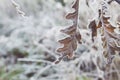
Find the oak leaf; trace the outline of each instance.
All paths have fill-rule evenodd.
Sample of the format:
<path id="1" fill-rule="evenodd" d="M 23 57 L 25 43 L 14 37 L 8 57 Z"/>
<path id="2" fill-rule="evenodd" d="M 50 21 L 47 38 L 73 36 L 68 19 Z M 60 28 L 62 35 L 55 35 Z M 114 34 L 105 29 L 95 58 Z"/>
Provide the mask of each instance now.
<path id="1" fill-rule="evenodd" d="M 75 11 L 72 13 L 70 13 L 66 15 L 66 19 L 69 19 L 73 21 L 73 25 L 67 28 L 61 30 L 61 32 L 66 34 L 70 36 L 65 38 L 66 39 L 59 40 L 59 43 L 63 44 L 63 47 L 62 48 L 58 48 L 57 51 L 58 52 L 62 54 L 62 56 L 55 62 L 56 64 L 59 63 L 66 55 L 68 58 L 72 58 L 75 50 L 77 49 L 77 42 L 80 43 L 81 43 L 80 39 L 81 41 L 81 36 L 78 30 L 78 19 L 79 5 L 79 0 L 76 0 L 72 7 L 72 9 L 73 7 Z"/>

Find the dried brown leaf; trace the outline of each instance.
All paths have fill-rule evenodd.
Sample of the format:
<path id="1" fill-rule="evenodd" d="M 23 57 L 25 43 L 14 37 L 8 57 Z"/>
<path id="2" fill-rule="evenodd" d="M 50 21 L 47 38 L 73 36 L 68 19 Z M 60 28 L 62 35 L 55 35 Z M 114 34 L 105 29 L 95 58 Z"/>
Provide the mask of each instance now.
<path id="1" fill-rule="evenodd" d="M 94 37 L 97 36 L 97 26 L 95 20 L 94 20 L 92 21 L 91 21 L 89 25 L 88 25 L 92 32 L 92 40 L 94 43 Z"/>
<path id="2" fill-rule="evenodd" d="M 99 18 L 98 16 L 99 20 L 98 18 L 99 22 L 97 26 L 95 19 L 94 21 L 93 19 L 88 26 L 91 30 L 92 32 L 92 41 L 94 41 L 94 37 L 98 36 L 97 35 L 97 29 L 100 28 L 102 29 L 102 38 L 104 51 L 103 54 L 106 58 L 107 56 L 107 58 L 109 62 L 113 61 L 111 60 L 116 53 L 116 51 L 120 52 L 120 34 L 117 34 L 114 30 L 117 28 L 113 26 L 112 26 L 110 22 L 109 21 L 110 17 L 107 15 L 106 17 L 106 14 L 108 10 L 106 9 L 108 9 L 105 2 L 104 4 L 103 2 L 102 7 L 102 9 L 99 9 L 98 14 L 99 12 Z M 118 21 L 119 23 L 119 18 Z"/>
<path id="3" fill-rule="evenodd" d="M 58 48 L 57 51 L 58 52 L 62 54 L 62 56 L 58 59 L 59 60 L 55 62 L 56 64 L 60 62 L 63 58 L 63 57 L 67 56 L 68 58 L 72 58 L 75 50 L 76 50 L 77 46 L 77 42 L 79 42 L 80 44 L 81 36 L 77 29 L 78 29 L 77 26 L 78 28 L 77 24 L 78 26 L 78 14 L 79 4 L 79 0 L 76 0 L 72 7 L 73 8 L 76 10 L 72 13 L 69 13 L 66 17 L 66 19 L 71 19 L 73 21 L 73 25 L 65 29 L 64 29 L 60 31 L 70 36 L 64 39 L 58 41 L 62 44 L 63 44 L 63 47 L 62 48 Z"/>
<path id="4" fill-rule="evenodd" d="M 113 26 L 112 26 L 110 22 L 109 21 L 110 17 L 107 17 L 105 16 L 106 12 L 103 12 L 107 10 L 104 10 L 104 5 L 102 8 L 102 13 L 101 22 L 102 20 L 101 26 L 103 30 L 103 40 L 102 38 L 103 42 L 104 52 L 105 57 L 107 57 L 110 64 L 112 60 L 111 60 L 114 54 L 115 56 L 116 52 L 116 51 L 120 52 L 120 34 L 117 34 L 114 30 L 117 28 Z M 106 7 L 105 9 L 107 9 Z"/>
<path id="5" fill-rule="evenodd" d="M 71 26 L 65 29 L 64 29 L 60 31 L 66 34 L 71 35 L 72 35 L 76 33 L 76 27 L 74 27 L 74 25 Z"/>

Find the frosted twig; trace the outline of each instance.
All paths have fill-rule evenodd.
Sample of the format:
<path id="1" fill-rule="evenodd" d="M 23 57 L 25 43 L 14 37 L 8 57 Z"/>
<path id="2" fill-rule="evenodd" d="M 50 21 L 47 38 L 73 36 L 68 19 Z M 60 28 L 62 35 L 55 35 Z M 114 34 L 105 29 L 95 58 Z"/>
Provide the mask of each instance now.
<path id="1" fill-rule="evenodd" d="M 33 59 L 29 58 L 31 59 L 27 58 L 19 58 L 18 61 L 29 62 L 37 62 L 35 63 L 40 62 L 47 63 L 51 64 L 52 62 L 44 60 L 39 60 Z"/>
<path id="2" fill-rule="evenodd" d="M 35 75 L 33 80 L 37 80 L 42 73 L 54 65 L 54 64 L 50 65 L 49 65 L 43 68 L 44 69 L 39 69 L 37 73 Z"/>
<path id="3" fill-rule="evenodd" d="M 120 48 L 120 45 L 114 40 L 115 45 L 119 48 Z"/>
<path id="4" fill-rule="evenodd" d="M 61 74 L 57 73 L 59 74 L 55 74 L 45 77 L 41 78 L 41 80 L 46 80 L 53 79 L 57 77 L 63 77 L 64 75 L 65 74 Z M 56 78 L 55 80 L 57 80 Z"/>
<path id="5" fill-rule="evenodd" d="M 56 58 L 58 58 L 58 56 L 53 53 L 53 52 L 46 48 L 43 44 L 39 44 L 38 46 L 42 48 L 44 51 L 48 52 L 48 53 Z"/>
<path id="6" fill-rule="evenodd" d="M 17 13 L 24 18 L 25 18 L 25 13 L 20 9 L 20 5 L 19 4 L 14 1 L 16 0 L 11 0 L 12 4 L 16 9 Z"/>

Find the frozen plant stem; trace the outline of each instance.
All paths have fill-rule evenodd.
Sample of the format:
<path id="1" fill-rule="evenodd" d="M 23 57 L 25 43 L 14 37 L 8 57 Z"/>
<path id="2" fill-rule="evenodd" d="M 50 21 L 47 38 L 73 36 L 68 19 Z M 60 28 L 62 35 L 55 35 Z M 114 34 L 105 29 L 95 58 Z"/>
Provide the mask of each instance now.
<path id="1" fill-rule="evenodd" d="M 25 62 L 39 62 L 37 63 L 41 62 L 51 64 L 52 62 L 45 60 L 39 60 L 33 59 L 29 58 L 31 59 L 27 58 L 19 58 L 18 61 Z"/>
<path id="2" fill-rule="evenodd" d="M 40 75 L 45 71 L 53 66 L 54 64 L 50 65 L 49 65 L 43 68 L 44 69 L 39 69 L 37 73 L 35 75 L 33 80 L 38 80 Z"/>
<path id="3" fill-rule="evenodd" d="M 11 0 L 12 4 L 15 8 L 18 14 L 24 18 L 25 18 L 25 13 L 21 10 L 20 9 L 20 5 L 19 4 L 14 1 L 16 0 Z"/>

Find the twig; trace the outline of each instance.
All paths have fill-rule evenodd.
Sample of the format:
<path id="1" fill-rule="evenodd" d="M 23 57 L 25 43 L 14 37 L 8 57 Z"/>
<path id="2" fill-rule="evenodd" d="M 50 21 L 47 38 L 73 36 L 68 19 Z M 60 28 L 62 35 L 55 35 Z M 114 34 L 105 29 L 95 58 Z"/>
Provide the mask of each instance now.
<path id="1" fill-rule="evenodd" d="M 39 60 L 33 59 L 29 58 L 31 59 L 27 58 L 19 58 L 18 61 L 27 62 L 37 62 L 35 63 L 41 62 L 51 64 L 52 62 L 44 60 Z"/>
<path id="2" fill-rule="evenodd" d="M 16 0 L 11 0 L 12 4 L 16 9 L 17 13 L 24 18 L 25 18 L 25 13 L 20 9 L 20 5 L 19 4 L 14 1 Z"/>

